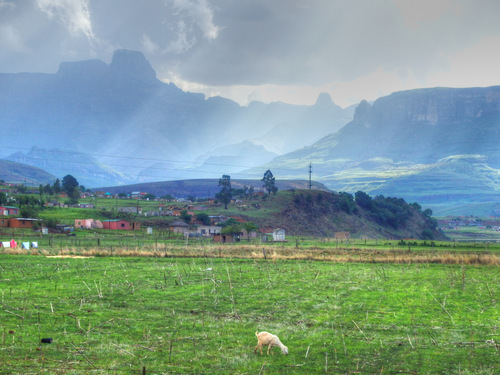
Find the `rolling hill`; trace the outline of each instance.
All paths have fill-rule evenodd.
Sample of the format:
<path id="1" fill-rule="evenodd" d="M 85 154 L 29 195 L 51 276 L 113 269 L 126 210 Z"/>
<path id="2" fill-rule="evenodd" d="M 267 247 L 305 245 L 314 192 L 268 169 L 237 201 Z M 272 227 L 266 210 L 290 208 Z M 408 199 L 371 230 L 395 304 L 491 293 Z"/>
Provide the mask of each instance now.
<path id="1" fill-rule="evenodd" d="M 219 179 L 193 179 L 189 180 L 165 181 L 158 182 L 135 184 L 120 186 L 101 187 L 92 189 L 96 191 L 104 191 L 113 194 L 137 192 L 146 192 L 158 196 L 170 195 L 179 198 L 186 198 L 190 196 L 199 197 L 214 197 L 221 189 L 218 185 Z M 234 189 L 241 189 L 245 187 L 254 187 L 256 192 L 262 189 L 263 182 L 257 179 L 231 179 L 231 187 Z M 300 189 L 307 189 L 309 181 L 299 180 L 281 180 L 274 183 L 279 190 Z M 329 191 L 323 184 L 316 182 L 312 182 L 312 189 Z"/>

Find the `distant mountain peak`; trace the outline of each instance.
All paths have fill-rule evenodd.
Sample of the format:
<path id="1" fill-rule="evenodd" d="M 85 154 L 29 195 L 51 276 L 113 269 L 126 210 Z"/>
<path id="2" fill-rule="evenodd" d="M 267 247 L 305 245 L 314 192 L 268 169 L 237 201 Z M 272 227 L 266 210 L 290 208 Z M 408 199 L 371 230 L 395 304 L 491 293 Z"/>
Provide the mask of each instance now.
<path id="1" fill-rule="evenodd" d="M 330 106 L 335 105 L 332 99 L 331 98 L 330 94 L 326 93 L 320 93 L 316 101 L 315 106 Z"/>
<path id="2" fill-rule="evenodd" d="M 114 52 L 111 64 L 109 65 L 110 71 L 113 75 L 117 75 L 121 78 L 132 78 L 135 80 L 156 81 L 156 74 L 151 65 L 142 52 L 120 49 Z"/>
<path id="3" fill-rule="evenodd" d="M 366 100 L 362 100 L 360 103 L 357 108 L 356 106 L 354 117 L 354 121 L 365 124 L 366 125 L 370 120 L 371 113 L 372 107 Z"/>

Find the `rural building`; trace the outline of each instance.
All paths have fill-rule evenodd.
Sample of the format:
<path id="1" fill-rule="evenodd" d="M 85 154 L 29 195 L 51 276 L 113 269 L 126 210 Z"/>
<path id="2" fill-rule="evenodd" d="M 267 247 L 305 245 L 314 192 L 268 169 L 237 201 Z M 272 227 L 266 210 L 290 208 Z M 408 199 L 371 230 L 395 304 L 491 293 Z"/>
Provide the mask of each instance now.
<path id="1" fill-rule="evenodd" d="M 127 207 L 120 207 L 118 208 L 118 212 L 122 212 L 127 213 L 137 214 L 141 215 L 142 213 L 142 207 L 138 206 L 129 206 Z"/>
<path id="2" fill-rule="evenodd" d="M 140 230 L 141 226 L 141 223 L 140 222 L 132 221 L 134 222 L 130 222 L 130 230 Z"/>
<path id="3" fill-rule="evenodd" d="M 103 224 L 100 220 L 90 219 L 75 219 L 75 225 L 74 223 L 75 228 L 87 229 L 94 228 L 101 229 L 103 228 Z"/>
<path id="4" fill-rule="evenodd" d="M 342 240 L 348 240 L 350 237 L 350 232 L 335 232 L 335 239 Z"/>
<path id="5" fill-rule="evenodd" d="M 240 242 L 240 234 L 226 234 L 218 233 L 220 234 L 215 234 L 213 237 L 214 242 L 219 243 L 233 243 Z"/>
<path id="6" fill-rule="evenodd" d="M 273 238 L 273 241 L 286 241 L 285 236 L 285 230 L 280 228 L 279 228 L 275 230 L 274 230 L 272 234 Z"/>
<path id="7" fill-rule="evenodd" d="M 130 222 L 129 222 L 125 220 L 116 219 L 114 220 L 108 220 L 102 221 L 103 227 L 103 229 L 116 230 L 130 230 Z"/>
<path id="8" fill-rule="evenodd" d="M 218 226 L 212 226 L 200 225 L 198 226 L 197 227 L 197 233 L 199 233 L 204 236 L 211 236 L 216 234 L 220 234 L 222 227 Z"/>
<path id="9" fill-rule="evenodd" d="M 177 220 L 170 224 L 170 230 L 174 233 L 183 233 L 187 231 L 188 231 L 189 225 L 185 223 L 186 222 L 179 220 Z"/>
<path id="10" fill-rule="evenodd" d="M 95 208 L 95 205 L 92 203 L 81 203 L 77 206 L 80 208 L 93 209 Z"/>
<path id="11" fill-rule="evenodd" d="M 248 232 L 247 230 L 243 228 L 242 231 L 242 236 L 246 238 L 257 238 L 257 231 L 252 231 Z"/>
<path id="12" fill-rule="evenodd" d="M 12 218 L 8 219 L 8 227 L 13 228 L 33 228 L 33 226 L 34 222 L 38 221 L 38 219 L 28 218 Z"/>
<path id="13" fill-rule="evenodd" d="M 218 224 L 225 223 L 227 219 L 227 217 L 223 216 L 209 216 L 210 220 L 212 225 L 216 225 Z"/>
<path id="14" fill-rule="evenodd" d="M 18 215 L 19 213 L 19 208 L 11 206 L 0 206 L 0 215 L 6 216 L 11 215 Z"/>

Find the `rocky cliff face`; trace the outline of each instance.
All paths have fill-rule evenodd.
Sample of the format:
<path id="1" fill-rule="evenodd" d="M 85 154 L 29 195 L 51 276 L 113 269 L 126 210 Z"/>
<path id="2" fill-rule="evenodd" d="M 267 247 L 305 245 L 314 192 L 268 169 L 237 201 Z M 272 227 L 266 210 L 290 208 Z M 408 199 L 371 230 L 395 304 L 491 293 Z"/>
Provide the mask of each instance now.
<path id="1" fill-rule="evenodd" d="M 500 191 L 499 175 L 500 170 L 500 85 L 495 87 L 458 89 L 444 88 L 423 89 L 400 92 L 378 99 L 371 105 L 363 100 L 356 109 L 353 120 L 336 133 L 328 135 L 313 145 L 277 158 L 268 167 L 272 169 L 296 167 L 297 173 L 306 169 L 308 161 L 312 161 L 315 178 L 334 190 L 353 192 L 360 190 L 378 194 L 397 196 L 424 204 L 432 204 L 439 208 L 444 206 L 479 205 L 499 199 Z M 483 214 L 490 214 L 487 207 Z"/>
<path id="2" fill-rule="evenodd" d="M 500 86 L 485 88 L 455 89 L 442 88 L 415 90 L 395 93 L 379 99 L 371 106 L 365 101 L 360 103 L 356 110 L 353 121 L 336 134 L 329 136 L 311 147 L 311 151 L 318 146 L 328 154 L 330 159 L 347 158 L 359 161 L 375 158 L 387 158 L 397 162 L 413 162 L 430 163 L 451 155 L 470 154 L 485 155 L 493 165 L 500 166 L 500 149 L 497 142 L 500 137 Z"/>

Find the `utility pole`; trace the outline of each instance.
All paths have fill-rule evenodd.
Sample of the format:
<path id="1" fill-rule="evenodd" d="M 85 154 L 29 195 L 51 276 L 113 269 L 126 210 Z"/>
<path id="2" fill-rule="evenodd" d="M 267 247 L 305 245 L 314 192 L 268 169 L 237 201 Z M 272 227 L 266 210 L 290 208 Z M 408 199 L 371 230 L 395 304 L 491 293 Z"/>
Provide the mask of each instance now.
<path id="1" fill-rule="evenodd" d="M 309 170 L 309 190 L 311 190 L 312 184 L 311 180 L 312 170 L 312 164 L 310 161 Z"/>

